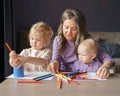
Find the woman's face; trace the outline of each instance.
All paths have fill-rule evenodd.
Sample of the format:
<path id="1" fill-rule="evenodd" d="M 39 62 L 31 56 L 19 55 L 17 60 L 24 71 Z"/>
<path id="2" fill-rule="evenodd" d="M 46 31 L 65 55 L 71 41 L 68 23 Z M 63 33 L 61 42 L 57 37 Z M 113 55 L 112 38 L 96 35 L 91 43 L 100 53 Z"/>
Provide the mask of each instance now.
<path id="1" fill-rule="evenodd" d="M 68 19 L 64 21 L 63 24 L 63 34 L 67 41 L 68 40 L 75 40 L 76 37 L 78 33 L 78 29 L 77 24 L 74 20 L 70 19 Z"/>

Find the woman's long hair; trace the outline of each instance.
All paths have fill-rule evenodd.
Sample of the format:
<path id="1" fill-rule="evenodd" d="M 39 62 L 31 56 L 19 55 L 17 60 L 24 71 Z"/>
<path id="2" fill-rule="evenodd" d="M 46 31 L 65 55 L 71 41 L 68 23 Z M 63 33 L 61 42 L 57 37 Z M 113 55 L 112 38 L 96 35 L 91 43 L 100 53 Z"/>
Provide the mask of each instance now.
<path id="1" fill-rule="evenodd" d="M 77 48 L 81 41 L 83 41 L 85 39 L 86 29 L 86 20 L 84 15 L 80 10 L 76 9 L 67 9 L 67 11 L 66 9 L 62 15 L 59 28 L 58 29 L 58 35 L 60 38 L 60 46 L 59 50 L 60 54 L 62 54 L 66 47 L 66 42 L 67 42 L 63 34 L 63 24 L 65 20 L 70 19 L 74 20 L 77 24 L 78 29 L 78 33 L 75 39 L 75 53 L 77 50 Z"/>

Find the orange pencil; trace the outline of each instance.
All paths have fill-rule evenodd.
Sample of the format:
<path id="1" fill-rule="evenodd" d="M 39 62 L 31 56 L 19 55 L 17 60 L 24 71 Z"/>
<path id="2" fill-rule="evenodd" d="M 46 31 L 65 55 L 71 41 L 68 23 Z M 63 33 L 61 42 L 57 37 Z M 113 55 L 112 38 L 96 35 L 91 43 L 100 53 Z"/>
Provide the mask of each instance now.
<path id="1" fill-rule="evenodd" d="M 17 83 L 20 83 L 25 84 L 23 83 L 30 84 L 38 84 L 43 83 L 41 81 L 29 80 L 17 80 Z"/>
<path id="2" fill-rule="evenodd" d="M 8 43 L 6 41 L 6 45 L 10 52 L 12 51 L 12 50 Z"/>
<path id="3" fill-rule="evenodd" d="M 61 89 L 62 82 L 61 78 L 58 77 L 57 80 L 57 88 L 60 89 Z"/>

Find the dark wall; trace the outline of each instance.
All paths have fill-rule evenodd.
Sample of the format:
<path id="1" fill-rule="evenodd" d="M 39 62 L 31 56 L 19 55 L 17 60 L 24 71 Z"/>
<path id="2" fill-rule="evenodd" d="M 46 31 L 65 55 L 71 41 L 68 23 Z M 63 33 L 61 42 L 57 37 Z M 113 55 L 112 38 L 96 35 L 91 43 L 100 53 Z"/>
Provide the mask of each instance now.
<path id="1" fill-rule="evenodd" d="M 18 31 L 23 29 L 27 29 L 31 27 L 32 24 L 37 22 L 41 20 L 47 22 L 53 29 L 55 31 L 57 30 L 62 12 L 67 8 L 77 8 L 83 11 L 83 12 L 86 16 L 87 22 L 87 27 L 88 31 L 120 31 L 120 18 L 119 20 L 120 14 L 119 10 L 120 8 L 120 0 L 13 0 L 14 11 L 15 19 L 16 30 Z"/>
<path id="2" fill-rule="evenodd" d="M 21 51 L 19 41 L 20 43 L 20 35 L 21 30 L 29 30 L 31 26 L 35 23 L 39 21 L 44 21 L 48 23 L 53 29 L 56 32 L 59 25 L 61 15 L 65 9 L 70 8 L 75 8 L 79 9 L 85 14 L 87 22 L 87 30 L 90 31 L 120 31 L 120 18 L 119 20 L 120 15 L 119 8 L 120 10 L 119 4 L 120 6 L 120 0 L 13 0 L 13 12 L 15 29 L 16 35 L 17 33 L 16 40 L 16 45 L 17 49 L 15 50 L 19 53 Z"/>
<path id="3" fill-rule="evenodd" d="M 0 0 L 0 14 L 1 12 L 0 19 L 0 43 L 1 41 L 0 46 L 0 82 L 4 80 L 4 55 L 3 57 L 4 51 L 4 44 L 1 42 L 4 42 L 4 37 L 3 39 L 4 35 L 4 26 L 3 28 L 4 22 L 4 17 L 3 13 L 4 15 L 3 9 L 4 11 L 3 6 L 3 2 L 4 1 Z"/>

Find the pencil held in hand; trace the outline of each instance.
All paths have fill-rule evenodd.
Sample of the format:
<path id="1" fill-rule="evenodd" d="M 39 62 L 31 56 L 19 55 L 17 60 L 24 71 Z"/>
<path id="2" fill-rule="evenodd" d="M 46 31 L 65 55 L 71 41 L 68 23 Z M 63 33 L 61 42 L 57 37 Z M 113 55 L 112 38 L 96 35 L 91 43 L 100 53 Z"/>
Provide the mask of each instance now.
<path id="1" fill-rule="evenodd" d="M 12 51 L 12 50 L 8 43 L 6 41 L 6 45 L 10 52 Z"/>

